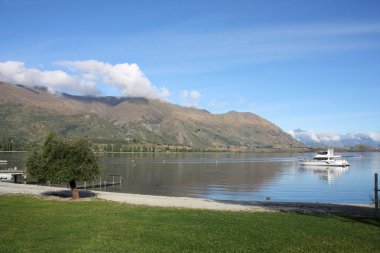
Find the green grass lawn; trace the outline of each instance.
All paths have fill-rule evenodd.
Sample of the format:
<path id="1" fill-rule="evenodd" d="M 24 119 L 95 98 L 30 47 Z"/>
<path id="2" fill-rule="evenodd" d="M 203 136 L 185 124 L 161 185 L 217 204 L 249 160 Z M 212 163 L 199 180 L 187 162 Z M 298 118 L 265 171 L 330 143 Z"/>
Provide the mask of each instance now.
<path id="1" fill-rule="evenodd" d="M 8 196 L 0 195 L 0 252 L 372 252 L 380 252 L 380 220 L 368 218 L 353 218 L 328 215 L 310 215 L 286 213 L 245 213 L 209 211 L 135 206 L 96 200 L 79 202 L 47 200 L 21 196 Z"/>

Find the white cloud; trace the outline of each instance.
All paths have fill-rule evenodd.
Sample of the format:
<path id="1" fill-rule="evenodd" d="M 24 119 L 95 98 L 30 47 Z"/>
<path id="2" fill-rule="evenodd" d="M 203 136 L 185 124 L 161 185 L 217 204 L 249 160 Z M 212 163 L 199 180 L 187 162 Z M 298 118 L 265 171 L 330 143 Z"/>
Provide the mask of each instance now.
<path id="1" fill-rule="evenodd" d="M 134 97 L 140 97 L 166 99 L 169 95 L 169 91 L 165 88 L 159 88 L 155 87 L 140 69 L 138 65 L 125 63 L 112 65 L 111 64 L 94 60 L 89 60 L 85 61 L 64 61 L 56 63 L 61 66 L 67 67 L 72 71 L 76 72 L 80 75 L 82 79 L 93 81 L 108 85 L 117 87 L 123 96 Z"/>
<path id="2" fill-rule="evenodd" d="M 331 145 L 336 146 L 353 146 L 357 144 L 364 143 L 370 145 L 376 146 L 380 146 L 380 132 L 355 133 L 344 134 L 330 133 L 318 133 L 314 131 L 307 131 L 297 129 L 299 130 L 291 130 L 287 132 L 294 138 L 310 146 L 319 145 L 323 145 L 327 146 Z"/>
<path id="3" fill-rule="evenodd" d="M 377 142 L 380 142 L 380 132 L 371 132 L 367 133 L 368 137 Z"/>
<path id="4" fill-rule="evenodd" d="M 288 132 L 292 137 L 293 137 L 300 141 L 311 141 L 319 143 L 333 143 L 341 141 L 342 137 L 343 136 L 335 133 L 319 133 L 312 131 L 297 130 L 293 131 L 292 130 Z"/>
<path id="5" fill-rule="evenodd" d="M 317 134 L 312 132 L 310 134 L 310 138 L 314 141 L 320 143 L 318 142 L 322 142 L 321 141 Z"/>
<path id="6" fill-rule="evenodd" d="M 57 91 L 87 95 L 100 95 L 101 91 L 97 86 L 100 84 L 111 88 L 115 88 L 119 91 L 121 96 L 134 97 L 140 97 L 166 99 L 169 95 L 168 89 L 155 87 L 140 69 L 138 65 L 125 63 L 113 65 L 95 60 L 90 60 L 86 61 L 62 61 L 55 64 L 67 68 L 68 72 L 61 70 L 47 71 L 43 71 L 33 68 L 26 68 L 24 62 L 9 61 L 0 63 L 0 80 L 30 86 L 43 86 L 48 88 L 52 93 Z"/>
<path id="7" fill-rule="evenodd" d="M 90 82 L 86 82 L 70 75 L 63 71 L 59 70 L 47 71 L 43 71 L 33 68 L 26 68 L 24 62 L 10 61 L 5 62 L 0 62 L 0 80 L 18 84 L 22 84 L 28 86 L 42 86 L 47 88 L 51 92 L 61 91 L 65 91 L 69 90 L 78 93 L 84 93 L 94 95 L 99 93 L 94 84 Z"/>
<path id="8" fill-rule="evenodd" d="M 201 95 L 202 94 L 198 91 L 194 91 L 196 90 L 191 91 L 183 90 L 180 94 L 180 96 L 183 101 L 183 105 L 188 106 L 197 106 L 199 99 Z"/>

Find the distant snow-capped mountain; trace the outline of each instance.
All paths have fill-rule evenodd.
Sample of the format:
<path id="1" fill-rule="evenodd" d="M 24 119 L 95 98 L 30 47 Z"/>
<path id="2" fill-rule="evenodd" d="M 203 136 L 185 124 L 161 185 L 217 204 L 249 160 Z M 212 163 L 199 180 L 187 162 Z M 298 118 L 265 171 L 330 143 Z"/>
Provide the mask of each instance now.
<path id="1" fill-rule="evenodd" d="M 294 130 L 291 130 L 287 132 L 297 140 L 301 142 L 310 147 L 327 146 L 332 146 L 339 147 L 348 146 L 352 147 L 359 144 L 365 144 L 370 146 L 380 148 L 380 132 L 355 133 L 344 134 L 332 133 L 318 133 L 313 131 L 309 131 L 298 129 Z"/>

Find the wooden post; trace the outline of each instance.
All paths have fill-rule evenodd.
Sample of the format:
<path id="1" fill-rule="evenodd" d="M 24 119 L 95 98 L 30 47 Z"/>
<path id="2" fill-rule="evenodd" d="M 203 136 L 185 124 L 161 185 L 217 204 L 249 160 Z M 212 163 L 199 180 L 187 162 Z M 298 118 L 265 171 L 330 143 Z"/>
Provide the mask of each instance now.
<path id="1" fill-rule="evenodd" d="M 86 189 L 87 183 L 88 182 L 84 181 L 84 189 Z"/>
<path id="2" fill-rule="evenodd" d="M 115 177 L 113 175 L 113 185 L 115 185 Z"/>
<path id="3" fill-rule="evenodd" d="M 99 186 L 101 190 L 101 188 L 102 182 L 100 177 L 99 181 Z"/>
<path id="4" fill-rule="evenodd" d="M 379 174 L 375 173 L 375 189 L 374 187 L 375 193 L 375 210 L 377 214 L 378 211 L 378 191 L 379 193 L 378 184 L 378 175 Z"/>
<path id="5" fill-rule="evenodd" d="M 120 181 L 120 186 L 122 182 L 122 176 L 119 177 Z"/>

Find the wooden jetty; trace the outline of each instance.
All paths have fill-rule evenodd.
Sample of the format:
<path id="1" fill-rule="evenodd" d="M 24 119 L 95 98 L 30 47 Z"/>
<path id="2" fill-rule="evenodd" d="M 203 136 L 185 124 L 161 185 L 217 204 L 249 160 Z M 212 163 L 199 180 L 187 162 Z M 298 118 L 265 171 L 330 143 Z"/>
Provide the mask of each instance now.
<path id="1" fill-rule="evenodd" d="M 85 181 L 80 184 L 77 185 L 77 189 L 97 188 L 100 188 L 110 186 L 121 185 L 123 181 L 123 179 L 121 175 L 109 175 L 107 180 L 105 180 L 101 178 L 89 181 Z"/>

